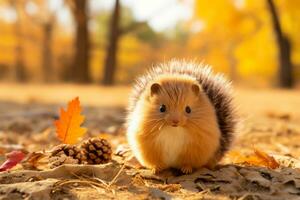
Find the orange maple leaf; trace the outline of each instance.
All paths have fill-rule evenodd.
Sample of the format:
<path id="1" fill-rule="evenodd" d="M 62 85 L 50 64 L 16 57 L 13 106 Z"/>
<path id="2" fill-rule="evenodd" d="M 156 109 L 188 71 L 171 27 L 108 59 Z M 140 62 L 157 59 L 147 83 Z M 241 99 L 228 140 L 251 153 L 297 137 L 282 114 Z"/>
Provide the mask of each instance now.
<path id="1" fill-rule="evenodd" d="M 80 127 L 80 126 L 83 122 L 85 118 L 84 116 L 80 114 L 81 110 L 79 98 L 77 97 L 68 103 L 68 107 L 66 111 L 62 108 L 61 109 L 60 115 L 60 119 L 55 121 L 56 130 L 57 136 L 63 143 L 68 144 L 73 144 L 77 142 L 79 138 L 83 136 L 86 132 L 86 128 Z"/>

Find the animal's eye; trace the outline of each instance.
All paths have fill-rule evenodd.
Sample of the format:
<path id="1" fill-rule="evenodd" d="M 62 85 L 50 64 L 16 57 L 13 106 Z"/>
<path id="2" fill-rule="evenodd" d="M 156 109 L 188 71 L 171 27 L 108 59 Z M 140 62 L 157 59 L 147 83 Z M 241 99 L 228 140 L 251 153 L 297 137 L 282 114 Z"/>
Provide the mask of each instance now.
<path id="1" fill-rule="evenodd" d="M 159 112 L 163 112 L 162 113 L 166 111 L 166 106 L 163 104 L 161 105 L 159 110 L 161 111 Z"/>
<path id="2" fill-rule="evenodd" d="M 186 113 L 191 113 L 191 108 L 188 106 L 187 105 L 185 109 Z"/>

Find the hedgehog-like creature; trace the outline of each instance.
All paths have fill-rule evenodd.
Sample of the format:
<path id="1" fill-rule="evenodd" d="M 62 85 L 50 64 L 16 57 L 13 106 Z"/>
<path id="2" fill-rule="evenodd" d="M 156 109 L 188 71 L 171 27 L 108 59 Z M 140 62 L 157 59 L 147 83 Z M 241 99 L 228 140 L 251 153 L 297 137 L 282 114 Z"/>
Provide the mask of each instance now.
<path id="1" fill-rule="evenodd" d="M 132 92 L 128 109 L 127 132 L 127 136 L 128 142 L 134 154 L 141 164 L 152 169 L 156 172 L 168 168 L 178 168 L 184 173 L 190 173 L 195 169 L 203 167 L 213 168 L 223 156 L 230 147 L 234 133 L 236 129 L 237 119 L 235 110 L 232 101 L 231 86 L 229 82 L 224 79 L 222 75 L 212 73 L 210 67 L 192 62 L 179 61 L 174 60 L 152 68 L 144 75 L 138 78 Z"/>

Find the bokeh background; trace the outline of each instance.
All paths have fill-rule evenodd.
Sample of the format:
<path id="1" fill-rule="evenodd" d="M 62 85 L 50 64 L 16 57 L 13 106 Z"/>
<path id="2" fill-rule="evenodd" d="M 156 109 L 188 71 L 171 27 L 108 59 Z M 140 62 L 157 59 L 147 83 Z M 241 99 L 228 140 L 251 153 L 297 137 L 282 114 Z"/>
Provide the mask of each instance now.
<path id="1" fill-rule="evenodd" d="M 130 84 L 136 76 L 154 64 L 174 58 L 182 58 L 194 60 L 212 65 L 215 70 L 226 74 L 235 84 L 252 87 L 277 87 L 294 88 L 299 85 L 300 71 L 300 2 L 292 0 L 218 0 L 212 1 L 198 0 L 52 0 L 0 0 L 0 80 L 4 82 L 53 83 L 63 83 L 67 82 L 111 85 Z"/>

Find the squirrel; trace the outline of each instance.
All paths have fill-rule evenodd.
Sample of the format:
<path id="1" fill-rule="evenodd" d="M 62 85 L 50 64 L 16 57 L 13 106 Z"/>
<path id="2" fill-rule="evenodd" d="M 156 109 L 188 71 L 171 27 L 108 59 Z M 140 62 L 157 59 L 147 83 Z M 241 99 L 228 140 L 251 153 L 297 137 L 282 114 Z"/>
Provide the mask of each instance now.
<path id="1" fill-rule="evenodd" d="M 134 155 L 141 164 L 146 167 L 151 169 L 156 173 L 168 168 L 176 168 L 187 174 L 200 167 L 214 168 L 230 147 L 237 124 L 237 119 L 235 109 L 233 102 L 231 83 L 224 78 L 221 74 L 213 74 L 210 67 L 205 65 L 186 61 L 173 60 L 151 68 L 145 75 L 139 77 L 134 85 L 130 96 L 127 119 L 127 139 L 130 147 Z"/>

